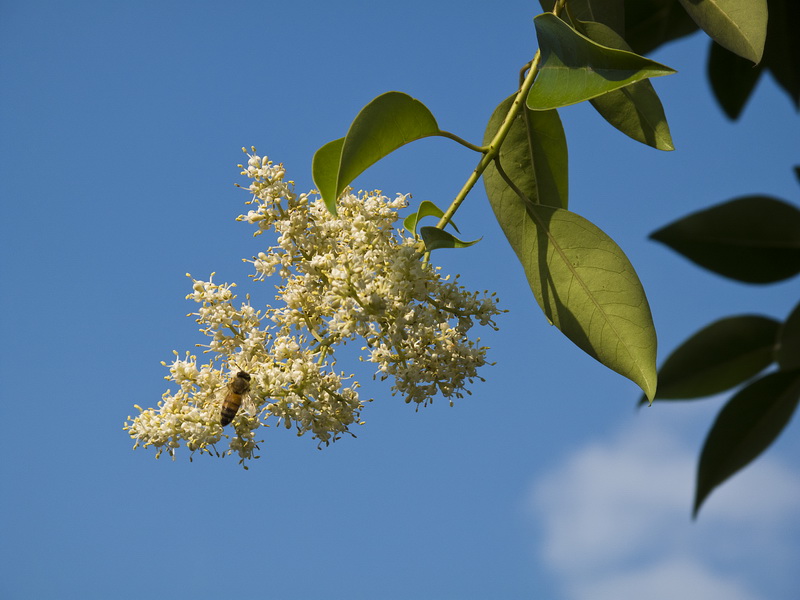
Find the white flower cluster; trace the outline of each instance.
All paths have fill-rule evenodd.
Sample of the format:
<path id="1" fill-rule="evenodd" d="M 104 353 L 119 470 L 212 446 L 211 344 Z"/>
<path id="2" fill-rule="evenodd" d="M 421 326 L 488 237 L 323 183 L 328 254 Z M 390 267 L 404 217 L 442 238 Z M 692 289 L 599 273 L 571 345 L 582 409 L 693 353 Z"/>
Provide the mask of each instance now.
<path id="1" fill-rule="evenodd" d="M 494 317 L 500 313 L 494 295 L 471 293 L 424 260 L 422 242 L 395 229 L 399 211 L 407 206 L 407 196 L 386 199 L 379 192 L 354 194 L 346 191 L 339 199 L 334 217 L 319 197 L 294 193 L 282 167 L 254 154 L 241 171 L 251 179 L 252 210 L 238 218 L 258 226 L 255 236 L 268 231 L 276 235 L 276 244 L 253 259 L 254 279 L 260 281 L 277 274 L 283 282 L 277 286 L 276 306 L 257 311 L 247 302 L 235 307 L 231 286 L 195 280 L 189 297 L 200 304 L 196 319 L 210 340 L 206 351 L 220 358 L 221 365 L 198 365 L 195 355 L 173 360 L 168 378 L 180 386 L 177 392 L 166 392 L 157 408 L 143 410 L 124 427 L 137 443 L 173 453 L 183 440 L 190 449 L 208 453 L 225 436 L 219 410 L 230 389 L 230 382 L 240 370 L 251 376 L 246 410 L 240 410 L 232 422 L 236 432 L 226 453 L 238 452 L 242 462 L 255 456 L 255 430 L 273 417 L 301 435 L 308 432 L 327 445 L 359 421 L 363 402 L 358 395 L 358 383 L 336 371 L 336 347 L 358 340 L 362 351 L 360 359 L 377 364 L 376 376 L 392 380 L 392 394 L 401 394 L 405 401 L 425 405 L 438 394 L 450 400 L 461 396 L 486 360 L 486 348 L 467 336 L 475 322 L 495 328 Z"/>

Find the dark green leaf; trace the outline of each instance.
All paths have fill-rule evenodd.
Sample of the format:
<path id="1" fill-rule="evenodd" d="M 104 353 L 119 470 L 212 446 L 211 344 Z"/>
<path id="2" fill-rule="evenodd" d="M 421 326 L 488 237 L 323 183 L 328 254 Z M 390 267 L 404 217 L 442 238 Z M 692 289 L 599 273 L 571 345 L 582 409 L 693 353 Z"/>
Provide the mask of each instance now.
<path id="1" fill-rule="evenodd" d="M 695 516 L 711 491 L 762 453 L 778 436 L 792 417 L 800 398 L 800 371 L 775 372 L 754 382 L 736 394 L 720 412 L 706 439 L 699 462 L 694 510 Z"/>
<path id="2" fill-rule="evenodd" d="M 557 111 L 531 111 L 523 106 L 501 147 L 499 156 L 501 165 L 504 171 L 518 189 L 533 202 L 566 209 L 568 202 L 568 155 L 565 135 Z M 488 167 L 483 176 L 488 195 L 495 198 L 516 197 L 516 192 L 506 184 L 493 164 Z M 487 125 L 484 137 L 484 144 L 489 144 L 511 108 L 514 95 L 505 100 L 496 108 Z"/>
<path id="3" fill-rule="evenodd" d="M 644 80 L 597 97 L 590 101 L 595 109 L 614 127 L 635 140 L 661 150 L 673 150 L 674 147 L 662 105 L 652 85 L 649 80 Z M 630 51 L 629 47 L 621 37 L 608 27 L 600 23 L 586 22 L 581 24 L 586 36 L 598 43 L 611 48 Z"/>
<path id="4" fill-rule="evenodd" d="M 329 209 L 335 214 L 335 202 L 341 192 L 359 175 L 370 166 L 400 147 L 415 140 L 430 136 L 438 135 L 440 131 L 434 117 L 422 103 L 401 92 L 387 92 L 374 99 L 361 110 L 351 125 L 341 145 L 339 156 L 334 155 L 337 141 L 325 145 L 314 156 L 312 171 L 315 183 Z"/>
<path id="5" fill-rule="evenodd" d="M 746 103 L 761 74 L 762 64 L 754 65 L 748 60 L 729 51 L 712 41 L 709 53 L 708 66 L 708 76 L 716 99 L 728 117 L 733 120 L 737 119 Z"/>
<path id="6" fill-rule="evenodd" d="M 527 106 L 533 110 L 546 110 L 584 101 L 644 79 L 671 74 L 676 72 L 670 68 L 630 52 L 610 48 L 597 44 L 574 30 L 562 20 L 549 13 L 536 16 L 535 23 L 541 54 L 541 70 L 527 98 Z"/>
<path id="7" fill-rule="evenodd" d="M 768 283 L 788 278 L 800 272 L 800 210 L 780 200 L 763 196 L 750 196 L 729 201 L 690 215 L 651 234 L 651 238 L 661 242 L 703 267 L 730 278 L 751 283 Z"/>
<path id="8" fill-rule="evenodd" d="M 796 109 L 800 106 L 800 35 L 798 35 L 798 24 L 800 24 L 800 2 L 796 0 L 769 0 L 769 13 L 768 34 L 764 56 L 764 64 L 772 73 L 776 81 L 787 93 Z"/>
<path id="9" fill-rule="evenodd" d="M 465 248 L 475 244 L 482 238 L 466 242 L 457 238 L 448 232 L 435 227 L 427 226 L 420 229 L 420 235 L 424 241 L 425 247 L 427 252 L 442 248 Z"/>
<path id="10" fill-rule="evenodd" d="M 625 21 L 626 27 L 625 40 L 636 53 L 644 55 L 650 53 L 661 45 L 692 33 L 698 29 L 697 25 L 689 16 L 677 0 L 636 0 L 625 2 Z"/>
<path id="11" fill-rule="evenodd" d="M 516 197 L 508 195 L 497 197 L 486 187 L 496 217 L 523 267 L 530 286 L 546 317 L 574 343 L 588 354 L 609 368 L 637 383 L 649 398 L 654 397 L 656 386 L 656 336 L 648 303 L 642 286 L 632 266 L 623 252 L 606 234 L 584 218 L 567 210 L 541 205 L 528 204 Z"/>
<path id="12" fill-rule="evenodd" d="M 684 8 L 696 23 L 715 41 L 732 52 L 757 64 L 762 58 L 767 31 L 768 12 L 766 0 L 679 0 Z"/>
<path id="13" fill-rule="evenodd" d="M 416 234 L 418 226 L 422 219 L 429 216 L 432 216 L 438 219 L 442 217 L 445 213 L 441 209 L 432 202 L 426 200 L 421 202 L 417 211 L 407 216 L 404 220 L 404 228 L 408 231 Z M 449 224 L 458 232 L 459 231 L 454 222 L 450 220 Z"/>
<path id="14" fill-rule="evenodd" d="M 776 359 L 781 369 L 786 371 L 796 369 L 800 369 L 800 303 L 794 309 L 782 326 L 779 336 L 778 348 L 776 354 Z"/>
<path id="15" fill-rule="evenodd" d="M 780 325 L 777 320 L 755 315 L 745 315 L 721 319 L 697 332 L 677 348 L 666 360 L 659 370 L 659 385 L 656 400 L 697 398 L 723 392 L 753 377 L 772 363 Z"/>

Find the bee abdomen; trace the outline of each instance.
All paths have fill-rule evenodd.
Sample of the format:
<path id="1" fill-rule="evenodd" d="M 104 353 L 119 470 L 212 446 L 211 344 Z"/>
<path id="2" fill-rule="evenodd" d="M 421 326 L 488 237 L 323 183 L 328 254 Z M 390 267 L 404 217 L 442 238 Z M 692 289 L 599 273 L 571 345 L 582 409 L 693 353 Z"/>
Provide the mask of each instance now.
<path id="1" fill-rule="evenodd" d="M 223 427 L 231 423 L 233 419 L 238 411 L 240 405 L 232 405 L 227 403 L 222 406 L 220 417 L 220 423 Z"/>

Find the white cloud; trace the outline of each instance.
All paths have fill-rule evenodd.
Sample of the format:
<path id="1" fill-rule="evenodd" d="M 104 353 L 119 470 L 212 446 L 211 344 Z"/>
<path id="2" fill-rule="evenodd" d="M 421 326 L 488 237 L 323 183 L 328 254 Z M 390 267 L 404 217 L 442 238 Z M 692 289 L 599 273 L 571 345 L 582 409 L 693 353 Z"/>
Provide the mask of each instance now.
<path id="1" fill-rule="evenodd" d="M 749 590 L 749 586 L 737 576 L 727 578 L 716 576 L 702 565 L 683 559 L 668 559 L 636 569 L 612 572 L 605 576 L 568 582 L 566 586 L 568 597 L 578 600 L 621 600 L 645 598 L 651 600 L 759 600 L 760 597 Z"/>
<path id="2" fill-rule="evenodd" d="M 800 476 L 768 455 L 715 491 L 706 502 L 697 521 L 690 520 L 698 448 L 681 441 L 677 432 L 681 425 L 674 415 L 663 418 L 634 418 L 612 438 L 579 448 L 533 484 L 528 506 L 543 535 L 538 557 L 553 571 L 568 600 L 622 600 L 645 597 L 649 600 L 697 599 L 756 600 L 775 597 L 780 591 L 800 587 L 795 567 L 800 555 L 797 535 L 800 531 Z M 773 595 L 762 595 L 768 586 Z"/>

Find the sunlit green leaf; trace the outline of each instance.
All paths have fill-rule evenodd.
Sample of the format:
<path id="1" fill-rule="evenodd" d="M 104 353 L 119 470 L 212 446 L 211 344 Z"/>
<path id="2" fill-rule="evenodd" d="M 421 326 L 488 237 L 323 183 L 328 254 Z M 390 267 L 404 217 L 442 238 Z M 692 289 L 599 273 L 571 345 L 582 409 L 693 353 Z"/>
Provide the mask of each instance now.
<path id="1" fill-rule="evenodd" d="M 762 453 L 778 436 L 792 417 L 800 398 L 800 371 L 794 371 L 773 373 L 754 382 L 737 393 L 720 412 L 706 439 L 699 461 L 694 509 L 695 516 L 711 491 Z"/>
<path id="2" fill-rule="evenodd" d="M 781 328 L 778 340 L 778 345 L 776 353 L 776 360 L 782 370 L 787 370 L 800 369 L 800 304 L 798 304 L 786 320 Z"/>
<path id="3" fill-rule="evenodd" d="M 420 235 L 424 242 L 426 250 L 430 252 L 436 249 L 445 248 L 466 248 L 478 242 L 481 238 L 471 241 L 463 241 L 457 238 L 448 232 L 435 227 L 427 226 L 420 229 Z"/>
<path id="4" fill-rule="evenodd" d="M 577 32 L 563 21 L 549 12 L 535 17 L 535 23 L 542 59 L 541 70 L 527 98 L 527 106 L 533 110 L 545 110 L 581 102 L 647 78 L 673 74 L 675 70 L 630 52 L 605 47 L 594 42 Z"/>
<path id="5" fill-rule="evenodd" d="M 661 102 L 649 80 L 643 80 L 617 90 L 598 96 L 590 101 L 594 108 L 614 127 L 635 140 L 661 150 L 674 150 L 670 132 Z M 617 49 L 631 51 L 624 39 L 603 23 L 584 22 L 580 24 L 587 36 L 594 41 L 605 46 Z"/>
<path id="6" fill-rule="evenodd" d="M 767 0 L 680 0 L 681 4 L 694 21 L 717 43 L 734 53 L 755 63 L 761 62 L 767 31 L 768 12 L 767 7 Z"/>
<path id="7" fill-rule="evenodd" d="M 419 101 L 401 92 L 387 92 L 374 99 L 361 110 L 351 125 L 345 138 L 326 144 L 315 154 L 312 166 L 312 172 L 315 183 L 330 211 L 335 214 L 335 202 L 341 192 L 359 175 L 371 165 L 407 143 L 440 133 L 436 120 L 427 108 Z"/>
<path id="8" fill-rule="evenodd" d="M 780 200 L 763 196 L 750 196 L 733 200 L 690 215 L 651 234 L 651 238 L 661 242 L 703 267 L 730 278 L 751 283 L 768 283 L 788 278 L 800 272 L 800 210 Z"/>
<path id="9" fill-rule="evenodd" d="M 570 11 L 568 15 L 562 12 L 561 16 L 565 19 L 570 15 L 580 21 L 589 21 L 603 23 L 621 35 L 625 34 L 625 0 L 570 0 L 569 5 Z M 540 3 L 544 11 L 551 12 L 555 4 L 555 0 L 542 0 Z"/>
<path id="10" fill-rule="evenodd" d="M 330 213 L 336 216 L 336 200 L 338 196 L 336 189 L 337 174 L 344 138 L 340 138 L 329 142 L 316 151 L 312 160 L 312 176 L 315 182 L 317 189 L 320 193 Z"/>
<path id="11" fill-rule="evenodd" d="M 666 360 L 659 370 L 659 385 L 656 400 L 700 398 L 725 391 L 753 377 L 772 363 L 781 324 L 773 319 L 755 315 L 744 315 L 721 319 L 697 332 L 679 346 Z"/>
<path id="12" fill-rule="evenodd" d="M 523 106 L 516 118 L 500 150 L 499 159 L 504 172 L 519 190 L 533 202 L 566 209 L 568 202 L 568 155 L 565 135 L 557 111 L 531 111 Z M 493 164 L 488 167 L 483 176 L 488 195 L 502 201 L 504 197 L 517 198 L 516 193 L 503 179 Z M 511 107 L 514 95 L 502 102 L 494 111 L 487 125 L 484 136 L 484 144 L 488 144 L 499 128 Z"/>
<path id="13" fill-rule="evenodd" d="M 409 215 L 404 219 L 404 228 L 408 231 L 416 234 L 418 226 L 422 219 L 429 216 L 432 216 L 438 219 L 442 217 L 445 213 L 441 209 L 432 202 L 426 200 L 421 202 L 416 212 Z M 452 219 L 449 223 L 457 232 L 459 231 Z"/>
<path id="14" fill-rule="evenodd" d="M 622 251 L 604 232 L 582 217 L 566 210 L 542 205 L 527 204 L 518 198 L 507 195 L 498 198 L 487 188 L 491 205 L 504 232 L 522 265 L 531 288 L 546 317 L 580 348 L 606 366 L 637 383 L 650 399 L 656 391 L 656 336 L 648 303 L 642 286 L 630 262 Z"/>

